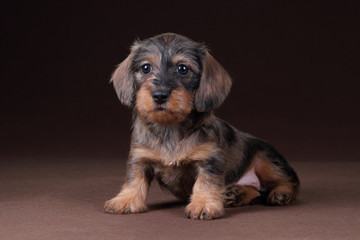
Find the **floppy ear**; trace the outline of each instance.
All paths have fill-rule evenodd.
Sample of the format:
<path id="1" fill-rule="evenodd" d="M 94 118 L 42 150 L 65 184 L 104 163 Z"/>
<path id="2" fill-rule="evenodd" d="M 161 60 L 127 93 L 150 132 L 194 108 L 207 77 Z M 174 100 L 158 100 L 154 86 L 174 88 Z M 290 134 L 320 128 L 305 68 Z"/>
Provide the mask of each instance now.
<path id="1" fill-rule="evenodd" d="M 202 72 L 199 87 L 196 93 L 195 98 L 195 106 L 198 112 L 208 112 L 218 107 L 222 104 L 229 92 L 232 84 L 231 79 L 229 75 L 225 70 L 212 56 L 207 50 L 202 65 Z"/>
<path id="2" fill-rule="evenodd" d="M 119 99 L 121 103 L 129 107 L 133 106 L 134 102 L 134 78 L 133 73 L 132 73 L 130 68 L 133 55 L 131 54 L 120 64 L 119 64 L 117 68 L 112 75 L 110 82 L 112 82 Z"/>

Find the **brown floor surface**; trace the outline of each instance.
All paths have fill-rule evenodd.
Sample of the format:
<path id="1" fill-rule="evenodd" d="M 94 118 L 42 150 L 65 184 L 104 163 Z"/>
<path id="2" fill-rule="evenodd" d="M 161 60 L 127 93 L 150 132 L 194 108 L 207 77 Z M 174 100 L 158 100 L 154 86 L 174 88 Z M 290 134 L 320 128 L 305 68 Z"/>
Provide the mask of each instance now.
<path id="1" fill-rule="evenodd" d="M 294 204 L 284 207 L 273 207 L 257 205 L 226 209 L 226 217 L 212 221 L 200 221 L 188 220 L 184 214 L 184 205 L 167 193 L 163 193 L 156 184 L 152 184 L 147 201 L 151 210 L 147 213 L 132 215 L 110 215 L 103 212 L 103 203 L 116 194 L 123 180 L 125 163 L 117 160 L 101 161 L 97 160 L 61 159 L 57 161 L 46 161 L 14 160 L 2 161 L 0 171 L 0 239 L 110 239 L 360 239 L 360 180 L 358 176 L 360 169 L 360 162 L 292 162 L 302 181 L 300 196 Z"/>

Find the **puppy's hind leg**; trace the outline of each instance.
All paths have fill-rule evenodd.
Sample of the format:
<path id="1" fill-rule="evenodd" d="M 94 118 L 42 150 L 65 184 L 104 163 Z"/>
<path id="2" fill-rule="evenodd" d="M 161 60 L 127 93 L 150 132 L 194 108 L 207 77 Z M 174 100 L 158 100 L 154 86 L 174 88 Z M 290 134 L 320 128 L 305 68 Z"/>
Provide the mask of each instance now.
<path id="1" fill-rule="evenodd" d="M 265 152 L 261 152 L 255 155 L 254 161 L 255 165 L 255 174 L 259 177 L 262 187 L 266 188 L 267 196 L 266 203 L 269 205 L 286 205 L 292 202 L 296 198 L 299 188 L 300 183 L 297 176 L 295 172 L 288 164 L 284 158 L 279 154 L 271 147 Z"/>

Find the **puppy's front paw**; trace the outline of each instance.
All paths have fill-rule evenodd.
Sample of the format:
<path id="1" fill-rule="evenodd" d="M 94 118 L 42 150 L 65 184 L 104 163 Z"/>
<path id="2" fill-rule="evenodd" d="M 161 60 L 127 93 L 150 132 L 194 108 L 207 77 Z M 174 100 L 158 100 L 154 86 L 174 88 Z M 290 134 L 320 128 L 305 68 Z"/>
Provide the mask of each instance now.
<path id="1" fill-rule="evenodd" d="M 209 201 L 203 201 L 201 202 L 192 202 L 188 204 L 185 211 L 188 218 L 194 219 L 207 220 L 211 220 L 223 216 L 225 212 L 224 211 L 223 203 L 222 202 L 218 203 Z"/>
<path id="2" fill-rule="evenodd" d="M 138 213 L 143 212 L 147 210 L 145 203 L 133 198 L 124 198 L 118 196 L 106 202 L 104 208 L 105 212 L 115 214 L 123 214 Z"/>

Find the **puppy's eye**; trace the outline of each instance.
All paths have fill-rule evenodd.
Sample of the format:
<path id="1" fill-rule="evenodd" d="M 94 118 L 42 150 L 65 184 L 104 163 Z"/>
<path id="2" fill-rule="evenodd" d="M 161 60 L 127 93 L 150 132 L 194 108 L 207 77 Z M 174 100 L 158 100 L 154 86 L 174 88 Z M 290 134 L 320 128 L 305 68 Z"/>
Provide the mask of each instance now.
<path id="1" fill-rule="evenodd" d="M 189 68 L 185 65 L 184 64 L 180 64 L 180 66 L 179 64 L 177 70 L 180 75 L 187 75 L 188 71 L 189 73 Z"/>
<path id="2" fill-rule="evenodd" d="M 151 72 L 152 68 L 153 67 L 149 64 L 143 64 L 145 65 L 141 66 L 141 71 L 143 74 L 147 74 Z"/>

